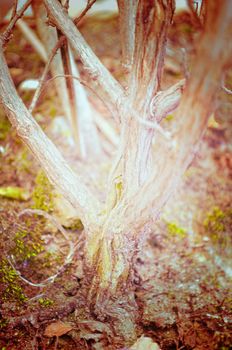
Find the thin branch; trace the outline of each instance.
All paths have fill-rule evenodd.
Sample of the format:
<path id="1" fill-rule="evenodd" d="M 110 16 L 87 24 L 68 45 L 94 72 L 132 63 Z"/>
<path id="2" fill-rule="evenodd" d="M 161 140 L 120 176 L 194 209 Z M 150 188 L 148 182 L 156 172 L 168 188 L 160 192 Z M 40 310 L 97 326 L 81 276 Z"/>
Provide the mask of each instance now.
<path id="1" fill-rule="evenodd" d="M 114 108 L 118 103 L 124 96 L 124 91 L 120 85 L 113 77 L 110 73 L 104 66 L 93 52 L 80 33 L 73 22 L 63 10 L 62 7 L 57 0 L 44 0 L 44 3 L 48 11 L 49 16 L 53 22 L 62 32 L 67 38 L 69 42 L 73 49 L 80 58 L 85 68 L 93 80 L 101 87 L 108 99 L 112 104 Z"/>
<path id="2" fill-rule="evenodd" d="M 20 10 L 16 12 L 16 13 L 1 36 L 1 38 L 3 42 L 4 45 L 9 41 L 12 31 L 17 21 L 22 17 L 24 13 L 30 5 L 32 1 L 33 0 L 27 0 Z"/>
<path id="3" fill-rule="evenodd" d="M 32 113 L 37 104 L 42 91 L 43 85 L 45 83 L 46 79 L 51 63 L 57 52 L 64 44 L 66 42 L 66 38 L 65 36 L 61 36 L 56 44 L 51 51 L 49 56 L 46 60 L 46 65 L 43 72 L 42 76 L 41 76 L 39 85 L 33 97 L 33 99 L 28 110 Z M 97 0 L 92 0 L 86 6 L 86 7 L 81 13 L 74 21 L 75 25 L 77 25 L 96 1 Z"/>
<path id="4" fill-rule="evenodd" d="M 95 122 L 97 126 L 110 142 L 115 146 L 117 146 L 119 141 L 119 137 L 117 135 L 114 130 L 107 121 L 102 116 L 101 118 L 100 114 L 96 111 L 93 112 Z M 47 62 L 46 69 L 47 70 L 44 70 L 43 74 L 39 82 L 39 85 L 33 97 L 33 99 L 29 108 L 29 110 L 31 113 L 34 109 L 44 89 L 46 89 L 47 85 L 51 83 L 53 81 L 58 78 L 66 78 L 67 76 L 65 75 L 58 75 L 46 81 L 46 79 L 45 78 L 49 69 L 49 64 Z M 97 92 L 95 89 L 91 88 L 91 87 L 88 82 L 82 79 L 78 76 L 79 77 L 72 75 L 68 75 L 69 78 L 75 79 L 76 80 L 81 84 L 83 85 L 98 97 L 103 103 L 106 107 L 108 110 L 108 104 L 101 97 Z M 49 59 L 52 60 L 52 54 Z M 56 49 L 52 52 L 55 53 Z M 111 113 L 111 110 L 108 111 Z"/>
<path id="5" fill-rule="evenodd" d="M 85 8 L 78 17 L 74 19 L 73 23 L 76 25 L 80 22 L 80 21 L 87 13 L 91 8 L 96 1 L 97 0 L 89 0 L 87 3 L 86 7 Z"/>
<path id="6" fill-rule="evenodd" d="M 72 78 L 78 80 L 79 82 L 80 83 L 86 87 L 101 100 L 110 113 L 113 111 L 110 109 L 108 104 L 95 89 L 90 86 L 90 83 L 83 79 L 79 77 L 72 75 L 68 75 L 60 74 L 62 75 L 57 75 L 51 78 L 44 82 L 43 86 L 40 93 L 41 94 L 47 86 L 49 84 L 53 81 L 59 78 Z"/>
<path id="7" fill-rule="evenodd" d="M 202 28 L 202 24 L 198 15 L 197 11 L 198 10 L 194 8 L 194 1 L 192 0 L 187 0 L 188 6 L 190 10 L 192 18 L 196 28 Z"/>
<path id="8" fill-rule="evenodd" d="M 131 109 L 129 105 L 128 106 L 127 112 L 131 114 L 135 120 L 136 120 L 142 125 L 147 128 L 156 130 L 162 134 L 162 135 L 168 139 L 170 139 L 168 133 L 163 130 L 156 121 L 154 122 L 147 120 L 142 119 L 144 118 L 139 117 L 137 112 L 135 110 Z M 58 78 L 71 78 L 79 81 L 79 82 L 87 87 L 97 95 L 97 97 L 101 99 L 104 104 L 104 100 L 102 100 L 95 90 L 93 90 L 85 80 L 83 80 L 76 76 L 72 75 L 58 75 L 46 81 L 44 85 L 48 84 Z M 119 139 L 114 137 L 111 130 L 110 132 L 109 129 L 106 131 L 104 126 L 102 132 L 106 135 L 108 139 L 109 135 L 109 131 L 111 135 L 110 138 L 112 139 L 113 136 L 113 140 L 111 140 L 114 144 Z M 170 97 L 170 103 L 169 110 L 171 111 L 177 107 L 172 106 L 175 104 L 171 101 L 171 96 L 168 96 L 168 92 L 165 96 L 166 98 Z M 96 118 L 98 125 L 102 125 L 102 119 L 100 123 L 99 119 L 99 116 Z M 42 92 L 45 87 L 46 86 L 43 86 Z M 167 112 L 163 111 L 163 114 L 165 114 Z M 179 87 L 180 83 L 178 83 Z M 109 126 L 106 127 L 109 128 Z M 172 105 L 170 104 L 173 103 Z"/>
<path id="9" fill-rule="evenodd" d="M 42 43 L 38 38 L 34 31 L 32 30 L 31 29 L 27 23 L 21 19 L 19 19 L 16 24 L 18 28 L 19 28 L 31 45 L 39 55 L 43 62 L 47 62 L 47 53 Z"/>
<path id="10" fill-rule="evenodd" d="M 18 2 L 18 0 L 14 0 L 13 9 L 12 7 L 12 12 L 11 16 L 10 21 L 14 18 L 17 12 Z"/>
<path id="11" fill-rule="evenodd" d="M 65 39 L 63 36 L 61 41 L 60 39 L 52 50 L 46 64 L 41 77 L 39 81 L 39 84 L 35 92 L 32 100 L 30 105 L 28 109 L 31 114 L 35 108 L 37 104 L 43 89 L 44 85 L 46 81 L 47 74 L 48 74 L 51 63 L 59 48 L 62 43 Z"/>
<path id="12" fill-rule="evenodd" d="M 83 153 L 81 152 L 80 143 L 80 133 L 78 124 L 77 113 L 77 106 L 75 92 L 74 87 L 74 83 L 73 79 L 69 78 L 66 79 L 66 84 L 71 112 L 72 119 L 71 120 L 71 129 L 73 133 L 73 137 L 75 142 L 78 149 L 78 153 L 79 153 L 81 157 L 83 157 Z M 61 58 L 64 72 L 65 75 L 72 75 L 72 71 L 70 61 L 69 50 L 67 41 L 65 41 L 61 47 L 60 50 L 61 54 Z M 57 30 L 57 33 L 58 39 L 62 37 L 60 30 Z"/>

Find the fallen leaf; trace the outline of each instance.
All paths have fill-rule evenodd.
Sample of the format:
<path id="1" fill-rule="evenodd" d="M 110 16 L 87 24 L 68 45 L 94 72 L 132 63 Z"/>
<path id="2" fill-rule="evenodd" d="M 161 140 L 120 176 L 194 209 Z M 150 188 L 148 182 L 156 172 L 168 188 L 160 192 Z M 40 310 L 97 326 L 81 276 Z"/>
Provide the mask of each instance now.
<path id="1" fill-rule="evenodd" d="M 50 337 L 54 337 L 54 336 L 58 337 L 63 335 L 69 332 L 73 328 L 70 324 L 62 322 L 63 321 L 58 321 L 53 323 L 52 323 L 46 327 L 44 334 L 45 336 Z"/>
<path id="2" fill-rule="evenodd" d="M 30 195 L 28 191 L 22 188 L 18 187 L 9 186 L 7 187 L 0 187 L 0 196 L 12 199 L 22 200 L 26 201 L 27 200 L 30 198 Z"/>

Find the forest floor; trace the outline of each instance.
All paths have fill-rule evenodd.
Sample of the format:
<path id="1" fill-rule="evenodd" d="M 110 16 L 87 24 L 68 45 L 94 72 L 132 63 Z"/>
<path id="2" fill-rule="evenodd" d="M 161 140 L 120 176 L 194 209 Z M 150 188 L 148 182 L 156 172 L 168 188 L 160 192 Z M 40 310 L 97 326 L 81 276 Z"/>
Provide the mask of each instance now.
<path id="1" fill-rule="evenodd" d="M 232 350 L 232 296 L 231 292 L 232 272 L 231 256 L 232 250 L 232 208 L 231 204 L 232 182 L 232 150 L 228 120 L 222 114 L 212 119 L 195 160 L 184 176 L 183 182 L 151 231 L 135 262 L 135 298 L 138 309 L 136 316 L 136 330 L 138 338 L 142 335 L 152 338 L 164 350 L 212 350 Z M 136 341 L 127 336 L 128 344 L 123 344 L 121 339 L 130 331 L 130 324 L 119 325 L 98 319 L 88 311 L 83 295 L 84 279 L 82 265 L 84 239 L 80 220 L 66 220 L 67 210 L 64 215 L 57 207 L 57 198 L 45 175 L 41 172 L 30 153 L 21 142 L 5 117 L 4 112 L 0 110 L 0 296 L 0 350 L 68 349 L 127 349 Z M 107 17 L 103 16 L 82 23 L 81 28 L 89 43 L 103 62 L 120 81 L 123 74 L 118 57 L 120 53 L 116 16 Z M 17 28 L 7 48 L 6 57 L 15 85 L 19 88 L 21 83 L 27 79 L 38 79 L 43 69 L 43 64 Z M 68 146 L 64 135 L 60 137 L 59 125 L 56 121 L 62 110 L 51 83 L 46 89 L 35 112 L 35 118 L 63 152 L 73 167 L 80 163 Z M 74 244 L 75 252 L 71 262 L 64 264 L 70 249 L 68 241 L 50 219 L 25 213 L 21 215 L 22 211 L 31 208 L 41 209 L 56 218 L 65 228 L 70 241 Z M 176 45 L 175 39 L 191 42 L 191 28 L 187 21 L 175 27 L 175 32 L 170 34 L 170 41 Z M 94 178 L 101 189 L 105 187 L 105 181 L 94 175 L 97 166 L 88 161 L 83 167 L 83 173 L 93 173 L 87 182 Z M 164 85 L 179 78 L 178 63 L 166 67 L 166 78 Z M 19 90 L 22 98 L 27 105 L 31 99 L 32 92 Z M 100 112 L 108 114 L 92 94 L 90 100 Z M 175 126 L 175 114 L 164 122 L 168 129 Z M 108 171 L 107 157 L 99 166 L 101 175 Z M 180 29 L 184 32 L 183 37 L 177 35 Z M 46 280 L 54 275 L 54 279 Z"/>

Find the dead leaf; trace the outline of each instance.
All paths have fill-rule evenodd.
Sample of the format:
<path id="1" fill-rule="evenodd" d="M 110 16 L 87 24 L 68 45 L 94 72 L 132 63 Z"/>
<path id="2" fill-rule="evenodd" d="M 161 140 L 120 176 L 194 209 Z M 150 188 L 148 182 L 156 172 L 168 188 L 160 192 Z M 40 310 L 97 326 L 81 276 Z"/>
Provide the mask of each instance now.
<path id="1" fill-rule="evenodd" d="M 69 324 L 61 321 L 57 321 L 47 326 L 45 330 L 44 335 L 48 337 L 54 337 L 54 336 L 58 337 L 63 335 L 67 333 L 74 328 Z"/>
<path id="2" fill-rule="evenodd" d="M 10 186 L 6 187 L 0 187 L 0 196 L 7 198 L 19 200 L 26 201 L 30 198 L 30 194 L 26 189 L 18 187 Z"/>

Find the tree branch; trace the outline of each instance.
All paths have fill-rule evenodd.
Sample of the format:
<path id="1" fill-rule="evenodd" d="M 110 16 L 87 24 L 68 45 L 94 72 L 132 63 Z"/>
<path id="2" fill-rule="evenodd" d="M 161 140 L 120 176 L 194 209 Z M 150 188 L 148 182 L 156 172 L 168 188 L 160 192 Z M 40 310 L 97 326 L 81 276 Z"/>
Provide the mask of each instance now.
<path id="1" fill-rule="evenodd" d="M 165 52 L 166 48 L 167 32 L 172 20 L 174 9 L 174 0 L 168 0 L 167 1 L 161 0 L 156 1 L 150 0 L 140 0 L 137 8 L 136 23 L 135 44 L 133 66 L 130 89 L 133 101 L 135 99 L 139 101 L 137 109 L 140 110 L 148 106 L 152 97 L 159 90 L 160 86 Z"/>
<path id="2" fill-rule="evenodd" d="M 18 19 L 22 17 L 24 13 L 30 5 L 32 1 L 33 0 L 27 0 L 20 10 L 18 10 L 10 21 L 6 29 L 2 35 L 1 35 L 4 45 L 9 41 L 10 37 L 10 36 L 15 25 L 18 20 Z"/>
<path id="3" fill-rule="evenodd" d="M 125 68 L 129 71 L 131 70 L 133 62 L 134 53 L 135 39 L 136 17 L 137 8 L 139 0 L 117 0 L 118 4 L 119 12 L 119 21 L 121 41 L 122 53 L 122 63 Z"/>
<path id="4" fill-rule="evenodd" d="M 65 41 L 65 38 L 58 40 L 56 29 L 51 27 L 48 27 L 46 23 L 47 15 L 46 9 L 40 1 L 33 1 L 33 10 L 35 17 L 38 33 L 45 47 L 48 57 L 48 61 L 45 67 L 42 79 L 44 82 L 50 65 L 52 76 L 64 75 L 63 62 L 62 64 L 61 54 L 58 50 L 62 45 Z M 73 121 L 74 116 L 72 114 L 71 108 L 70 106 L 68 93 L 66 85 L 66 81 L 63 79 L 59 81 L 55 80 L 55 87 L 59 98 L 61 102 L 63 111 L 67 119 L 70 126 L 75 125 L 75 121 Z M 42 90 L 42 85 L 39 92 L 39 89 L 37 93 L 38 97 Z M 33 104 L 35 104 L 37 100 L 33 99 Z M 72 134 L 75 129 L 72 128 Z"/>
<path id="5" fill-rule="evenodd" d="M 106 97 L 111 103 L 114 109 L 123 98 L 124 96 L 124 91 L 120 85 L 113 77 L 110 73 L 104 66 L 93 52 L 80 33 L 72 21 L 65 12 L 62 7 L 57 0 L 43 0 L 48 12 L 49 17 L 52 21 L 62 32 L 65 35 L 73 49 L 80 58 L 85 68 L 91 77 L 102 90 L 103 90 Z"/>
<path id="6" fill-rule="evenodd" d="M 73 172 L 55 146 L 47 137 L 28 111 L 22 101 L 19 97 L 10 76 L 4 56 L 1 41 L 0 46 L 0 101 L 11 123 L 16 129 L 18 134 L 24 142 L 30 149 L 38 161 L 53 185 L 73 206 L 77 211 L 87 229 L 95 229 L 99 222 L 100 204 L 98 201 L 83 183 L 81 178 L 75 174 Z"/>

